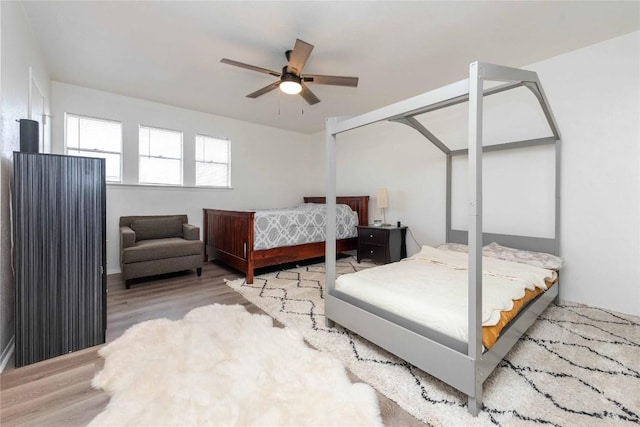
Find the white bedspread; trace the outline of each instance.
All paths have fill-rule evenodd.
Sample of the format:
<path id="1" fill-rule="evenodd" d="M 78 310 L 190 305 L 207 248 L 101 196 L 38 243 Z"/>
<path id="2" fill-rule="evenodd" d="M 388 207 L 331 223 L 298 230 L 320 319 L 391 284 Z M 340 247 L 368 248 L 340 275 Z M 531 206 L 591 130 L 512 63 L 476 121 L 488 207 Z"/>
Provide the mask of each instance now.
<path id="1" fill-rule="evenodd" d="M 421 252 L 403 261 L 384 265 L 341 276 L 336 281 L 336 289 L 364 301 L 464 342 L 468 342 L 468 277 L 467 254 L 424 246 Z M 546 290 L 545 278 L 552 279 L 556 275 L 553 271 L 517 263 L 501 260 L 483 257 L 483 293 L 482 316 L 483 326 L 493 326 L 500 320 L 500 312 L 513 309 L 513 300 L 524 297 L 526 288 L 531 289 L 538 287 Z"/>

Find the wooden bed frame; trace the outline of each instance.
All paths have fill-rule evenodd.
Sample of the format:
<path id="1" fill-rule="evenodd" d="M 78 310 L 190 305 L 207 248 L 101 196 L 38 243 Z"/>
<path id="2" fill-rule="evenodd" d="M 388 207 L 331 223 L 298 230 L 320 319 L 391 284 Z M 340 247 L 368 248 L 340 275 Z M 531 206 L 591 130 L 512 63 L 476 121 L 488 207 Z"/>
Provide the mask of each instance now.
<path id="1" fill-rule="evenodd" d="M 260 250 L 254 250 L 254 211 L 234 211 L 211 209 L 204 208 L 203 213 L 203 230 L 205 251 L 204 256 L 205 263 L 209 258 L 218 260 L 246 274 L 246 280 L 249 284 L 253 283 L 254 269 L 318 257 L 325 256 L 325 242 L 318 242 Z M 337 198 L 337 203 L 349 205 L 358 215 L 359 225 L 368 225 L 368 206 L 369 196 L 346 196 Z M 357 249 L 357 237 L 336 240 L 337 253 Z M 325 203 L 325 197 L 304 197 L 304 203 Z"/>

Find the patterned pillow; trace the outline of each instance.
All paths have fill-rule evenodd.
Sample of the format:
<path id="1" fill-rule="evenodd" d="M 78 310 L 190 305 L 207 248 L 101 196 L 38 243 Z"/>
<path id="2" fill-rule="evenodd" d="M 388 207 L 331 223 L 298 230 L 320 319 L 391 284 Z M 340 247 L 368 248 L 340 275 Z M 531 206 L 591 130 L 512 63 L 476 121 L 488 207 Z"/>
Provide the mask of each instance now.
<path id="1" fill-rule="evenodd" d="M 160 218 L 138 219 L 132 221 L 131 228 L 136 232 L 136 241 L 154 239 L 177 237 L 183 237 L 182 224 L 181 218 L 171 217 L 166 218 Z"/>
<path id="2" fill-rule="evenodd" d="M 521 250 L 502 246 L 495 242 L 483 247 L 483 255 L 496 258 L 535 266 L 547 269 L 558 270 L 563 266 L 563 261 L 561 258 L 551 254 Z"/>
<path id="3" fill-rule="evenodd" d="M 521 263 L 531 265 L 542 268 L 554 270 L 559 270 L 563 265 L 563 261 L 561 258 L 551 254 L 545 253 L 528 251 L 502 246 L 495 242 L 483 247 L 483 256 Z M 449 250 L 459 252 L 468 252 L 468 246 L 464 244 L 452 243 L 445 243 L 436 247 L 439 249 Z"/>
<path id="4" fill-rule="evenodd" d="M 439 249 L 448 250 L 458 252 L 468 252 L 468 248 L 467 245 L 463 244 L 455 243 L 445 243 L 438 246 L 436 247 Z"/>

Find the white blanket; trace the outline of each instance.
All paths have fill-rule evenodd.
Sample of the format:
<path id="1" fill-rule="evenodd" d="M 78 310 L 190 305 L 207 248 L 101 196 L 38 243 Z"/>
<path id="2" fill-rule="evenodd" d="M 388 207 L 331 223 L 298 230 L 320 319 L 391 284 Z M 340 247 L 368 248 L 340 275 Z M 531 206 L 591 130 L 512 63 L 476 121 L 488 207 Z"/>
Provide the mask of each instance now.
<path id="1" fill-rule="evenodd" d="M 336 281 L 336 289 L 400 316 L 411 319 L 423 325 L 464 342 L 468 342 L 468 262 L 466 253 L 448 251 L 424 246 L 421 252 L 400 262 L 380 266 L 341 276 Z M 517 263 L 483 257 L 483 291 L 482 320 L 483 326 L 493 326 L 500 320 L 500 312 L 513 309 L 513 301 L 524 297 L 525 289 L 546 288 L 545 280 L 554 278 L 555 273 L 549 270 Z"/>

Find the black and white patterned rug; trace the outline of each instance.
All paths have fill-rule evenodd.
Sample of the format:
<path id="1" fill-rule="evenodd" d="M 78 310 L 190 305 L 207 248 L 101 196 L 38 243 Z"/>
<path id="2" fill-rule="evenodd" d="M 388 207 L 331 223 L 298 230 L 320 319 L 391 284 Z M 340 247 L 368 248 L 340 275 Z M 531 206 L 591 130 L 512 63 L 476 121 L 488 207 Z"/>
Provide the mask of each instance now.
<path id="1" fill-rule="evenodd" d="M 484 409 L 477 418 L 471 417 L 466 410 L 466 396 L 449 386 L 343 328 L 326 328 L 322 292 L 324 281 L 324 264 L 320 263 L 256 276 L 253 284 L 248 285 L 243 278 L 227 284 L 285 325 L 299 331 L 310 344 L 319 349 L 334 354 L 356 375 L 420 420 L 433 425 L 486 425 L 617 426 L 640 425 L 640 318 L 573 303 L 564 303 L 559 306 L 551 305 L 515 346 L 484 384 Z M 365 263 L 358 264 L 353 257 L 337 261 L 337 274 L 349 273 L 372 266 Z"/>

